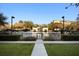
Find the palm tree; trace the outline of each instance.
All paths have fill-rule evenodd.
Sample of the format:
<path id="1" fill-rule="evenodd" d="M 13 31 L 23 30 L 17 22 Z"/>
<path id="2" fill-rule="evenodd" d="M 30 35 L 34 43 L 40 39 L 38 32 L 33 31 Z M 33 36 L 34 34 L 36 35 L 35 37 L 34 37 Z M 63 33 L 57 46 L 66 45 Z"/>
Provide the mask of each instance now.
<path id="1" fill-rule="evenodd" d="M 0 25 L 4 25 L 6 22 L 4 21 L 8 18 L 2 14 L 4 13 L 0 13 Z"/>

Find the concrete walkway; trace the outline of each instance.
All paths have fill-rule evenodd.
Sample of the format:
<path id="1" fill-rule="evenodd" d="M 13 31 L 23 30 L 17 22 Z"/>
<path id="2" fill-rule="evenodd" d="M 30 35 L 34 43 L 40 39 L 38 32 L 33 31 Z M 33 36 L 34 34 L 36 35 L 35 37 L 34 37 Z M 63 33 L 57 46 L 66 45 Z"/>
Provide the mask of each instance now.
<path id="1" fill-rule="evenodd" d="M 0 41 L 0 43 L 35 43 L 37 41 Z"/>
<path id="2" fill-rule="evenodd" d="M 79 44 L 79 41 L 44 41 L 44 43 L 49 44 Z"/>
<path id="3" fill-rule="evenodd" d="M 47 56 L 47 54 L 46 50 L 44 46 L 43 40 L 41 39 L 37 39 L 34 47 L 32 52 L 31 56 Z"/>
<path id="4" fill-rule="evenodd" d="M 43 43 L 50 44 L 79 44 L 79 41 L 43 41 Z M 0 41 L 0 43 L 36 43 L 36 41 Z M 39 40 L 38 39 L 38 41 L 39 41 Z"/>

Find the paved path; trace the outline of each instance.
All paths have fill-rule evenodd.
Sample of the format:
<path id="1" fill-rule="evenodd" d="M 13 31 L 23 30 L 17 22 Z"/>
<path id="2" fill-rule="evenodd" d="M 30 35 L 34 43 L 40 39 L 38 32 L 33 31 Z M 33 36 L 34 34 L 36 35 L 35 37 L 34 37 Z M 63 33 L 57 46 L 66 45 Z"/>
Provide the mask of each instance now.
<path id="1" fill-rule="evenodd" d="M 79 41 L 44 41 L 44 43 L 53 44 L 79 44 Z"/>
<path id="2" fill-rule="evenodd" d="M 35 43 L 37 41 L 0 41 L 0 43 Z"/>
<path id="3" fill-rule="evenodd" d="M 32 52 L 31 56 L 47 56 L 47 54 L 46 50 L 44 46 L 43 40 L 41 39 L 37 39 L 34 47 Z"/>
<path id="4" fill-rule="evenodd" d="M 43 43 L 52 44 L 79 44 L 79 41 L 43 41 Z M 36 43 L 36 41 L 0 41 L 0 43 Z"/>

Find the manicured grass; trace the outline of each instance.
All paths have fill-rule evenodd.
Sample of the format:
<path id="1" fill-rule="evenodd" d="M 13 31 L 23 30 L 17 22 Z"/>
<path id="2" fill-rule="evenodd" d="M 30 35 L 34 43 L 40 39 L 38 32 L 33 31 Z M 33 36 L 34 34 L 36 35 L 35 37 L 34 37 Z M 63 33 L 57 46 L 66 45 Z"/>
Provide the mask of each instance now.
<path id="1" fill-rule="evenodd" d="M 45 44 L 45 47 L 47 52 L 49 56 L 79 56 L 79 45 L 77 44 Z"/>
<path id="2" fill-rule="evenodd" d="M 30 44 L 20 43 L 15 43 L 17 44 L 13 43 L 5 43 L 7 44 L 1 43 L 0 46 L 0 56 L 30 56 L 32 52 L 32 50 L 34 46 L 34 44 Z"/>

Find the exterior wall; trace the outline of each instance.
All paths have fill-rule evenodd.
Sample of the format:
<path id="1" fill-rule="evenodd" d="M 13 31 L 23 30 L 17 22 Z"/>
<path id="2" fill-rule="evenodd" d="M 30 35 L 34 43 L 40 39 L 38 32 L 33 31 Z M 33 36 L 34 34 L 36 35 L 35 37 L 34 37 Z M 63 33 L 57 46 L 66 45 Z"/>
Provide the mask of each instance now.
<path id="1" fill-rule="evenodd" d="M 58 20 L 54 20 L 54 23 L 62 23 Z"/>
<path id="2" fill-rule="evenodd" d="M 0 26 L 0 30 L 10 29 L 10 25 L 8 24 L 3 25 L 5 26 L 1 25 Z"/>
<path id="3" fill-rule="evenodd" d="M 4 28 L 4 26 L 0 26 L 0 30 L 3 30 Z"/>
<path id="4" fill-rule="evenodd" d="M 38 32 L 39 31 L 39 27 L 35 28 L 33 28 L 32 31 L 35 32 L 33 31 Z M 44 31 L 48 32 L 48 28 L 42 28 L 43 33 Z"/>
<path id="5" fill-rule="evenodd" d="M 32 30 L 33 32 L 37 32 L 38 30 L 38 28 L 33 28 Z"/>
<path id="6" fill-rule="evenodd" d="M 44 28 L 42 29 L 44 33 L 46 30 L 48 33 L 48 28 Z"/>

